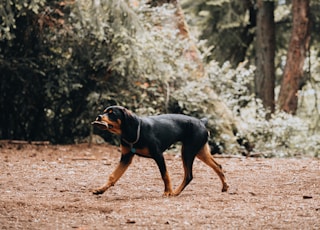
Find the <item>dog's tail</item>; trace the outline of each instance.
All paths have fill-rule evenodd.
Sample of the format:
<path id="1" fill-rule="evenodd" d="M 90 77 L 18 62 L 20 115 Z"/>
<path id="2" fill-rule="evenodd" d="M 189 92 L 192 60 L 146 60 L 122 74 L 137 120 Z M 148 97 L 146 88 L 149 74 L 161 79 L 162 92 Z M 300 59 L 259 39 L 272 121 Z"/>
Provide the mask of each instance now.
<path id="1" fill-rule="evenodd" d="M 206 127 L 208 123 L 208 118 L 203 118 L 199 120 L 205 125 Z"/>

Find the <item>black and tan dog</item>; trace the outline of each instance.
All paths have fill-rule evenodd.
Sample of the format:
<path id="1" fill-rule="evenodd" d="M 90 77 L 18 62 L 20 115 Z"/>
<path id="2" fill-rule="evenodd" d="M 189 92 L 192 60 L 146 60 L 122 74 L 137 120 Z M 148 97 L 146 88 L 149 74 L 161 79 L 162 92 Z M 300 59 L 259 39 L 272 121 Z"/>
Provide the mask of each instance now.
<path id="1" fill-rule="evenodd" d="M 227 191 L 228 187 L 220 165 L 214 159 L 210 153 L 210 149 L 208 143 L 208 132 L 205 126 L 206 120 L 200 120 L 189 116 L 176 114 L 167 114 L 155 116 L 143 117 L 139 117 L 123 107 L 119 106 L 112 106 L 105 109 L 103 114 L 98 116 L 96 120 L 92 124 L 97 127 L 115 134 L 120 135 L 121 139 L 121 158 L 118 166 L 110 176 L 108 182 L 100 188 L 93 190 L 93 194 L 102 194 L 110 187 L 114 185 L 126 170 L 132 161 L 133 156 L 137 155 L 154 159 L 160 171 L 165 186 L 164 193 L 165 196 L 178 196 L 193 178 L 192 168 L 195 157 L 197 157 L 213 169 L 217 173 L 221 180 L 222 184 L 222 192 Z M 166 167 L 165 160 L 163 156 L 163 152 L 179 140 L 182 144 L 181 154 L 184 170 L 184 178 L 182 184 L 173 192 L 170 178 Z"/>

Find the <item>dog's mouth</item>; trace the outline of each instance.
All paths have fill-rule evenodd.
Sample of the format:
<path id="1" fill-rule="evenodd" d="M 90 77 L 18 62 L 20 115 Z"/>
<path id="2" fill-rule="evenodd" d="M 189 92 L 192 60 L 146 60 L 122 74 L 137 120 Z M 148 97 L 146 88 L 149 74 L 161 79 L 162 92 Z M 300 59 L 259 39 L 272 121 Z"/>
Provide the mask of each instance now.
<path id="1" fill-rule="evenodd" d="M 103 130 L 104 130 L 110 129 L 114 126 L 103 121 L 101 121 L 95 120 L 97 121 L 93 121 L 91 124 L 96 127 Z"/>

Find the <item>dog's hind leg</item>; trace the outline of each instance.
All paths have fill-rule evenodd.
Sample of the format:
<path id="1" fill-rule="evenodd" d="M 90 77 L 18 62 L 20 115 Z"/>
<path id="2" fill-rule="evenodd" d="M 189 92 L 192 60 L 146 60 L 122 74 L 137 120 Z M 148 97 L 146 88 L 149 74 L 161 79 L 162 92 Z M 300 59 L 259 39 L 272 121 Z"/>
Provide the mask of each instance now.
<path id="1" fill-rule="evenodd" d="M 156 162 L 160 171 L 161 175 L 163 181 L 165 186 L 164 193 L 163 195 L 165 196 L 169 196 L 173 195 L 171 181 L 169 174 L 166 167 L 165 160 L 162 154 L 160 154 L 156 157 L 154 157 L 154 159 Z"/>
<path id="2" fill-rule="evenodd" d="M 198 158 L 209 166 L 216 172 L 220 179 L 222 183 L 222 192 L 226 192 L 227 191 L 229 186 L 228 185 L 226 182 L 226 180 L 224 174 L 223 174 L 221 165 L 216 162 L 210 152 L 210 148 L 207 142 L 203 147 L 198 153 L 197 156 Z"/>
<path id="3" fill-rule="evenodd" d="M 174 191 L 173 195 L 176 196 L 180 194 L 188 184 L 192 181 L 193 177 L 192 169 L 194 160 L 195 159 L 195 155 L 190 147 L 182 146 L 181 155 L 183 163 L 184 171 L 184 178 L 182 182 L 179 187 L 175 190 Z"/>

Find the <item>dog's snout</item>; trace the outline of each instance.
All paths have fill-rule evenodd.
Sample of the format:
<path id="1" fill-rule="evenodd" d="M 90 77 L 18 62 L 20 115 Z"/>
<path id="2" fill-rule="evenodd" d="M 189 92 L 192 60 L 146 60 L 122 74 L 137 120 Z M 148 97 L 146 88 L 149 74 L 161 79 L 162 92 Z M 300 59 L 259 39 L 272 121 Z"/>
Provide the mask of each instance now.
<path id="1" fill-rule="evenodd" d="M 101 121 L 102 119 L 102 115 L 98 115 L 96 119 L 97 121 Z"/>

